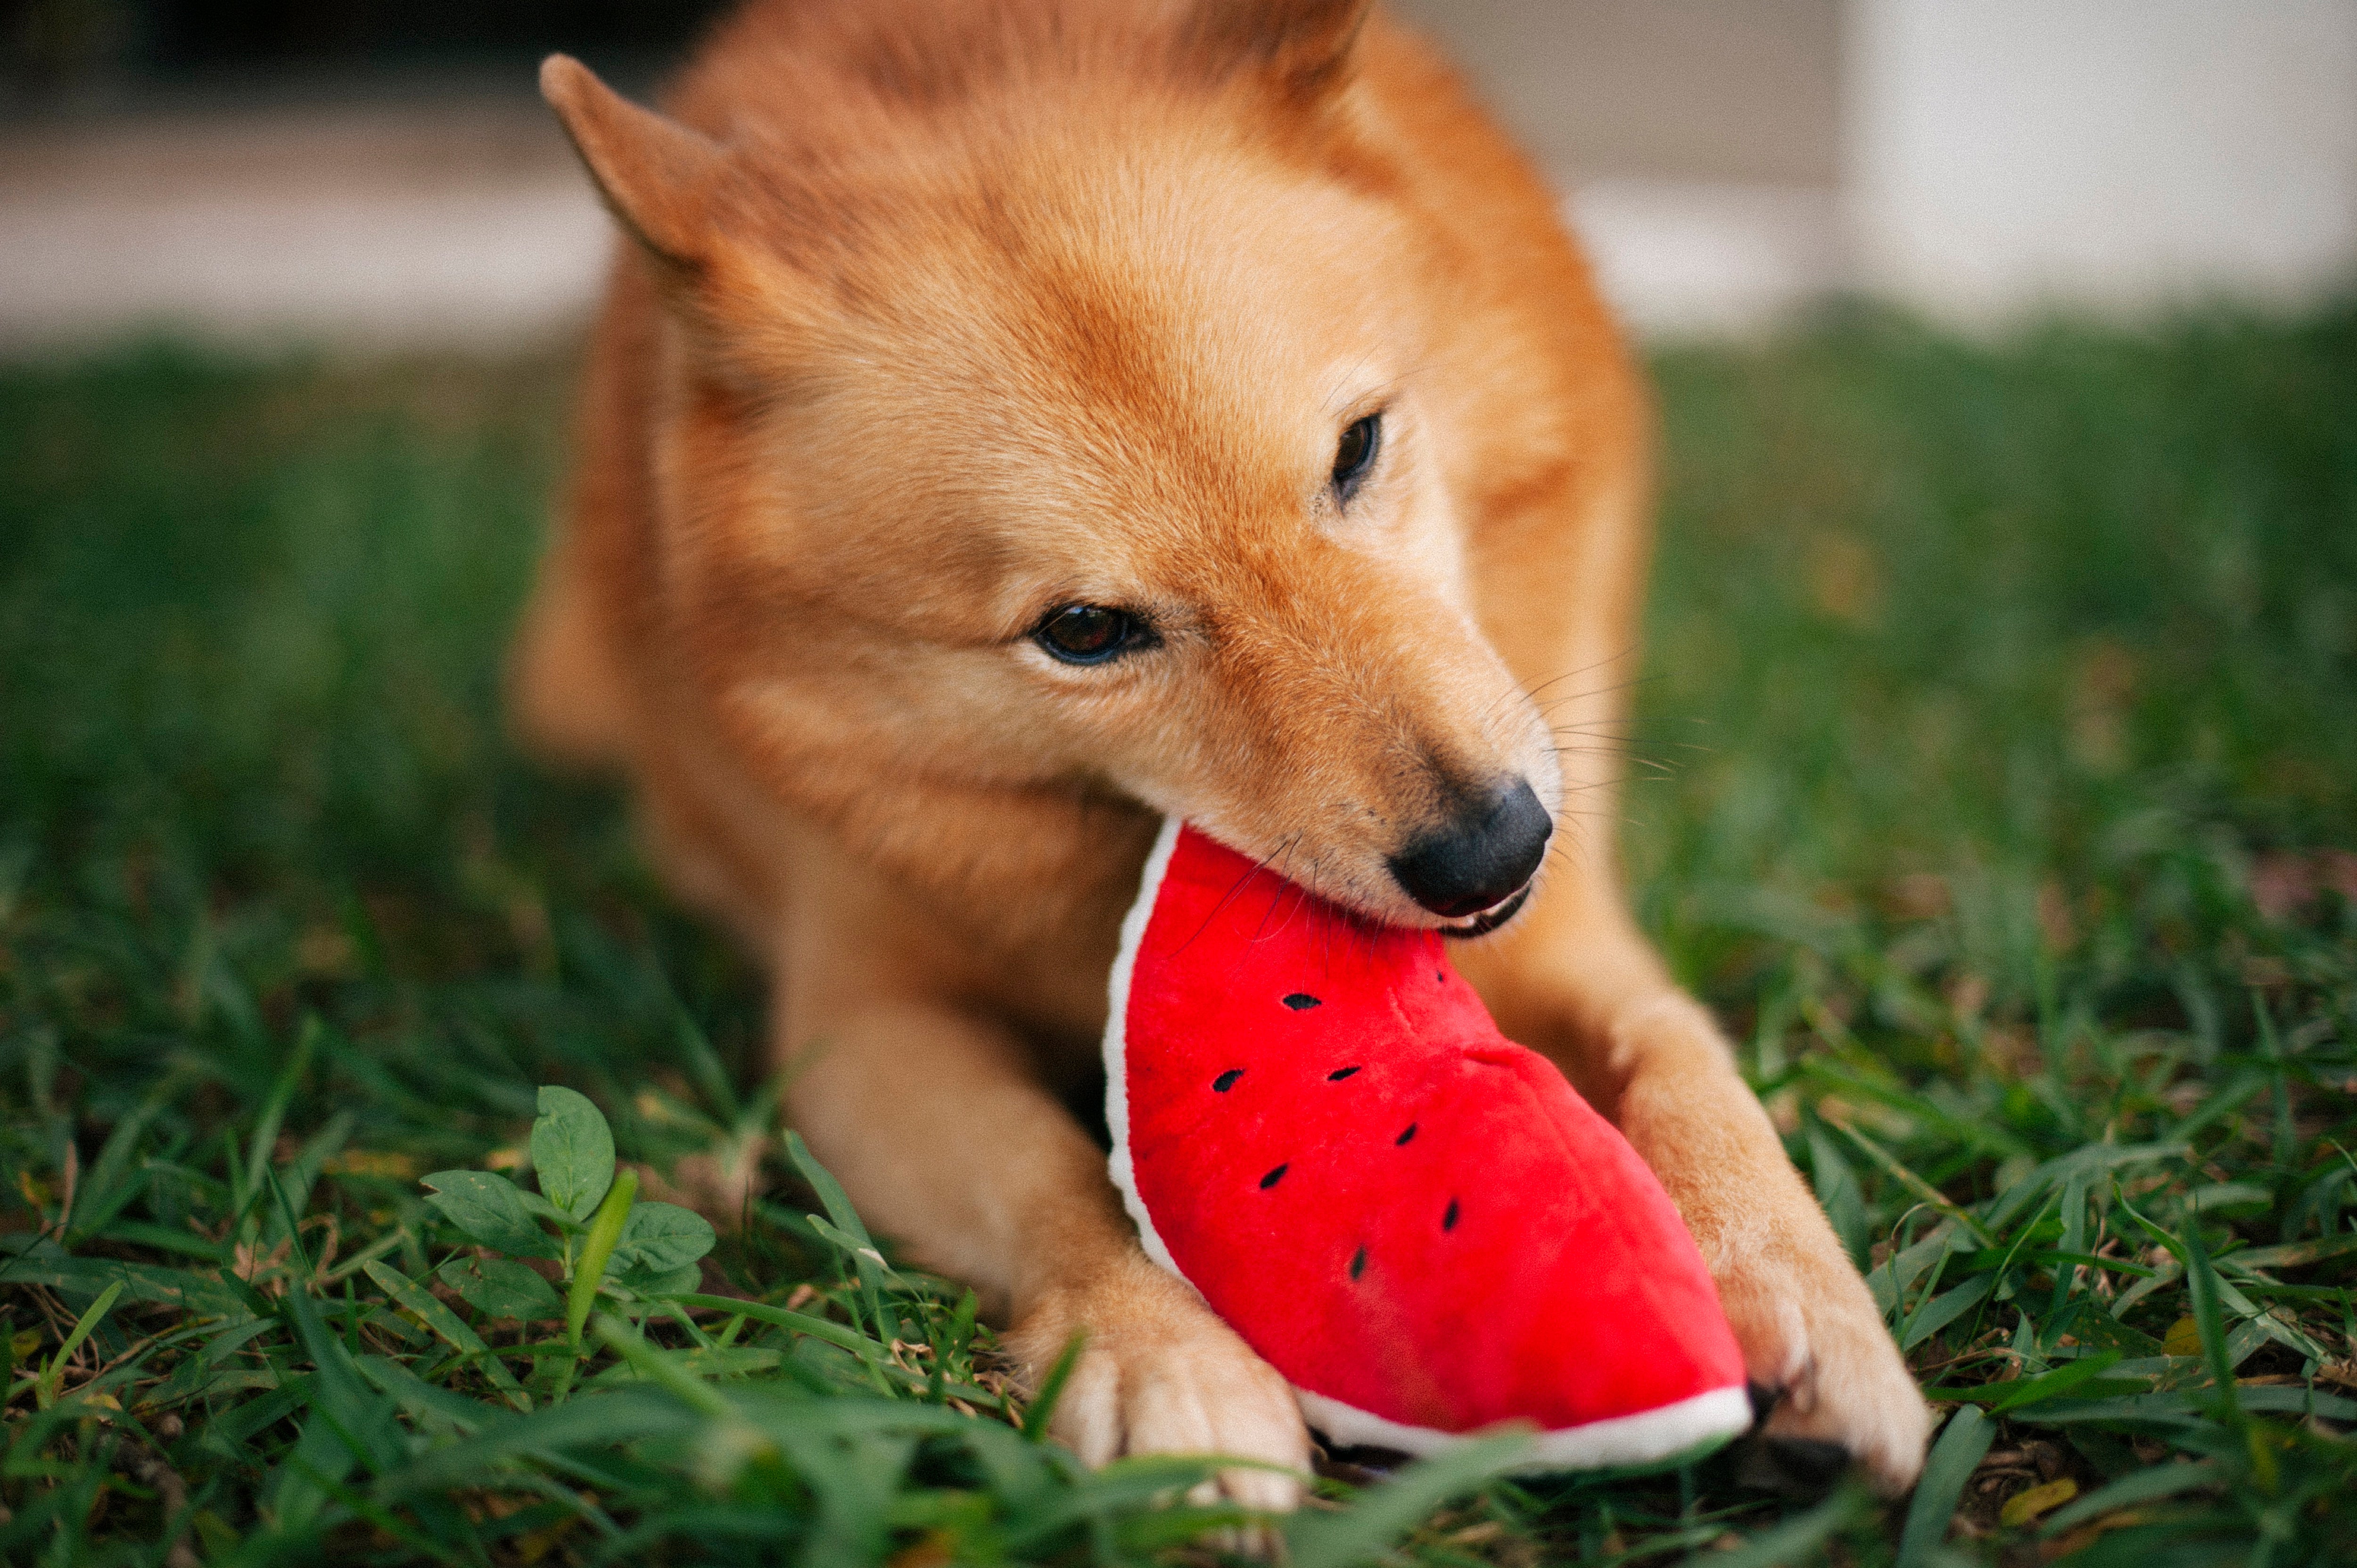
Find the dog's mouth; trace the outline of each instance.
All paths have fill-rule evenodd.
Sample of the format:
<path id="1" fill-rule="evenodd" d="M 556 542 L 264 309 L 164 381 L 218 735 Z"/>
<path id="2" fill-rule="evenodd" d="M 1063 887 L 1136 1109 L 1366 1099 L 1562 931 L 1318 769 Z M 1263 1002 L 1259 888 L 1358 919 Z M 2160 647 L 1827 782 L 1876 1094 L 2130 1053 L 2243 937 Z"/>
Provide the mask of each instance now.
<path id="1" fill-rule="evenodd" d="M 1504 900 L 1461 924 L 1438 926 L 1439 934 L 1450 940 L 1468 940 L 1486 935 L 1510 921 L 1525 904 L 1532 891 L 1531 884 L 1525 886 Z"/>

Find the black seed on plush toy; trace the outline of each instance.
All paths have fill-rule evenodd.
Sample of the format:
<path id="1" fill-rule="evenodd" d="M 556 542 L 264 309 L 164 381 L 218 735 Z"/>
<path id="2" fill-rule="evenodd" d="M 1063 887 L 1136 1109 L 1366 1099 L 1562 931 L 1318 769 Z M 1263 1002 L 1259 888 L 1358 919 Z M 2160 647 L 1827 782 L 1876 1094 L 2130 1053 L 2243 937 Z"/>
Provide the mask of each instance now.
<path id="1" fill-rule="evenodd" d="M 1234 1069 L 1224 1072 L 1213 1080 L 1212 1086 L 1215 1091 L 1223 1093 L 1229 1090 L 1243 1074 L 1243 1069 Z"/>
<path id="2" fill-rule="evenodd" d="M 1367 1249 L 1361 1245 L 1357 1251 L 1349 1267 L 1349 1277 L 1355 1281 L 1362 1274 L 1368 1260 Z"/>
<path id="3" fill-rule="evenodd" d="M 1305 993 L 1294 993 L 1286 995 L 1282 999 L 1284 1005 L 1294 1011 L 1300 1011 L 1317 1007 L 1322 1004 L 1319 998 Z"/>
<path id="4" fill-rule="evenodd" d="M 1333 1070 L 1328 1076 L 1328 1081 L 1339 1081 L 1347 1079 L 1361 1070 L 1358 1065 Z"/>
<path id="5" fill-rule="evenodd" d="M 1265 1190 L 1274 1187 L 1283 1177 L 1289 1166 L 1289 1162 L 1274 1167 L 1262 1177 L 1259 1184 L 1260 1187 Z"/>
<path id="6" fill-rule="evenodd" d="M 1447 980 L 1446 972 L 1436 970 L 1435 974 L 1437 983 L 1446 984 Z"/>
<path id="7" fill-rule="evenodd" d="M 1443 1216 L 1442 1224 L 1444 1230 L 1452 1230 L 1459 1217 L 1459 1206 L 1458 1200 L 1452 1197 Z"/>
<path id="8" fill-rule="evenodd" d="M 1418 1124 L 1412 1122 L 1395 1139 L 1395 1146 L 1404 1146 L 1416 1135 Z"/>

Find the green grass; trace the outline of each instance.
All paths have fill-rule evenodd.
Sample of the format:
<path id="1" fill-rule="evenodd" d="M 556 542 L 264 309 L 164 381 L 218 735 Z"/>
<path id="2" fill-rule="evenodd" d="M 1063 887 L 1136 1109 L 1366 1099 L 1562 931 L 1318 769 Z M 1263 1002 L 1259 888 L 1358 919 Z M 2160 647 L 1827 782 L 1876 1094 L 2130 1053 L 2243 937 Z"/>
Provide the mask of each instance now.
<path id="1" fill-rule="evenodd" d="M 244 369 L 153 354 L 0 375 L 0 1304 L 9 1351 L 0 1553 L 19 1563 L 1090 1562 L 1209 1561 L 1223 1518 L 1173 1500 L 1197 1467 L 1161 1462 L 1080 1474 L 998 1378 L 959 1291 L 874 1263 L 818 1174 L 776 1165 L 769 1198 L 698 1267 L 745 1308 L 683 1305 L 626 1230 L 609 1273 L 587 1219 L 469 1226 L 510 1251 L 564 1251 L 553 1289 L 479 1251 L 417 1177 L 525 1165 L 541 1084 L 570 1085 L 603 1110 L 622 1158 L 657 1168 L 767 1130 L 757 977 L 665 904 L 635 859 L 617 800 L 535 773 L 499 739 L 499 654 L 561 457 L 564 366 Z M 1483 1480 L 1494 1453 L 1375 1488 L 1293 1527 L 1295 1562 L 1516 1563 L 1668 1559 L 1697 1547 L 1723 1568 L 1788 1563 L 2324 1563 L 2357 1560 L 2357 315 L 2282 324 L 2204 317 L 2143 337 L 2058 328 L 1985 349 L 1862 316 L 1758 350 L 1681 349 L 1658 361 L 1669 450 L 1665 530 L 1622 829 L 1648 927 L 1722 1015 L 1948 1421 L 1916 1501 L 1781 1498 L 1749 1487 L 1740 1455 L 1652 1479 Z M 595 1139 L 568 1133 L 570 1192 L 604 1185 Z"/>

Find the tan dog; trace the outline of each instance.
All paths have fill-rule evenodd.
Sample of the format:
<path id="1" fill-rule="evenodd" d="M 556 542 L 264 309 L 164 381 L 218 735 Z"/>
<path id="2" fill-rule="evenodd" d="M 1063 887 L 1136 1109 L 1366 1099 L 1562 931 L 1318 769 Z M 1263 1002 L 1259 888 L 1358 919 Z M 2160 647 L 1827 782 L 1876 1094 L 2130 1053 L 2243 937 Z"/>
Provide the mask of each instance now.
<path id="1" fill-rule="evenodd" d="M 762 0 L 710 39 L 659 116 L 625 103 L 569 59 L 549 60 L 543 85 L 630 242 L 618 260 L 586 380 L 577 485 L 519 644 L 515 694 L 523 727 L 546 748 L 633 779 L 663 873 L 770 965 L 792 1118 L 877 1227 L 979 1290 L 1034 1374 L 1083 1326 L 1088 1348 L 1058 1412 L 1060 1434 L 1092 1463 L 1126 1452 L 1218 1451 L 1302 1466 L 1307 1437 L 1285 1381 L 1139 1249 L 1096 1145 L 1059 1100 L 1094 1066 L 1110 960 L 1158 813 L 1178 813 L 1307 885 L 1387 920 L 1478 930 L 1515 914 L 1557 822 L 1566 823 L 1534 897 L 1462 960 L 1509 1035 L 1549 1054 L 1652 1163 L 1699 1239 L 1760 1385 L 1781 1392 L 1768 1431 L 1820 1461 L 1836 1443 L 1891 1490 L 1919 1470 L 1928 1414 L 1871 1303 L 1704 1009 L 1676 990 L 1622 907 L 1607 821 L 1619 659 L 1633 646 L 1647 545 L 1647 410 L 1635 376 L 1544 186 L 1426 46 L 1352 0 Z M 1225 1484 L 1247 1502 L 1285 1506 L 1290 1483 L 1240 1471 Z"/>

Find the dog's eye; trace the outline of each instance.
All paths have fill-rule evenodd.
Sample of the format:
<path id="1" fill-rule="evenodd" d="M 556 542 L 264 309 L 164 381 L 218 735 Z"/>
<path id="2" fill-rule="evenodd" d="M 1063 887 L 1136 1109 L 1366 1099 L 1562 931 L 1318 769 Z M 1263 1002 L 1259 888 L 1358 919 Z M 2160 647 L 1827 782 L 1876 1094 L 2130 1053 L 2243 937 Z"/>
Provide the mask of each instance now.
<path id="1" fill-rule="evenodd" d="M 1339 501 L 1346 502 L 1351 499 L 1372 468 L 1381 446 L 1381 414 L 1361 417 L 1344 431 L 1338 444 L 1331 480 Z"/>
<path id="2" fill-rule="evenodd" d="M 1037 641 L 1051 655 L 1065 662 L 1086 665 L 1104 663 L 1147 639 L 1146 629 L 1137 618 L 1124 610 L 1093 605 L 1067 605 L 1050 612 L 1033 634 Z"/>

